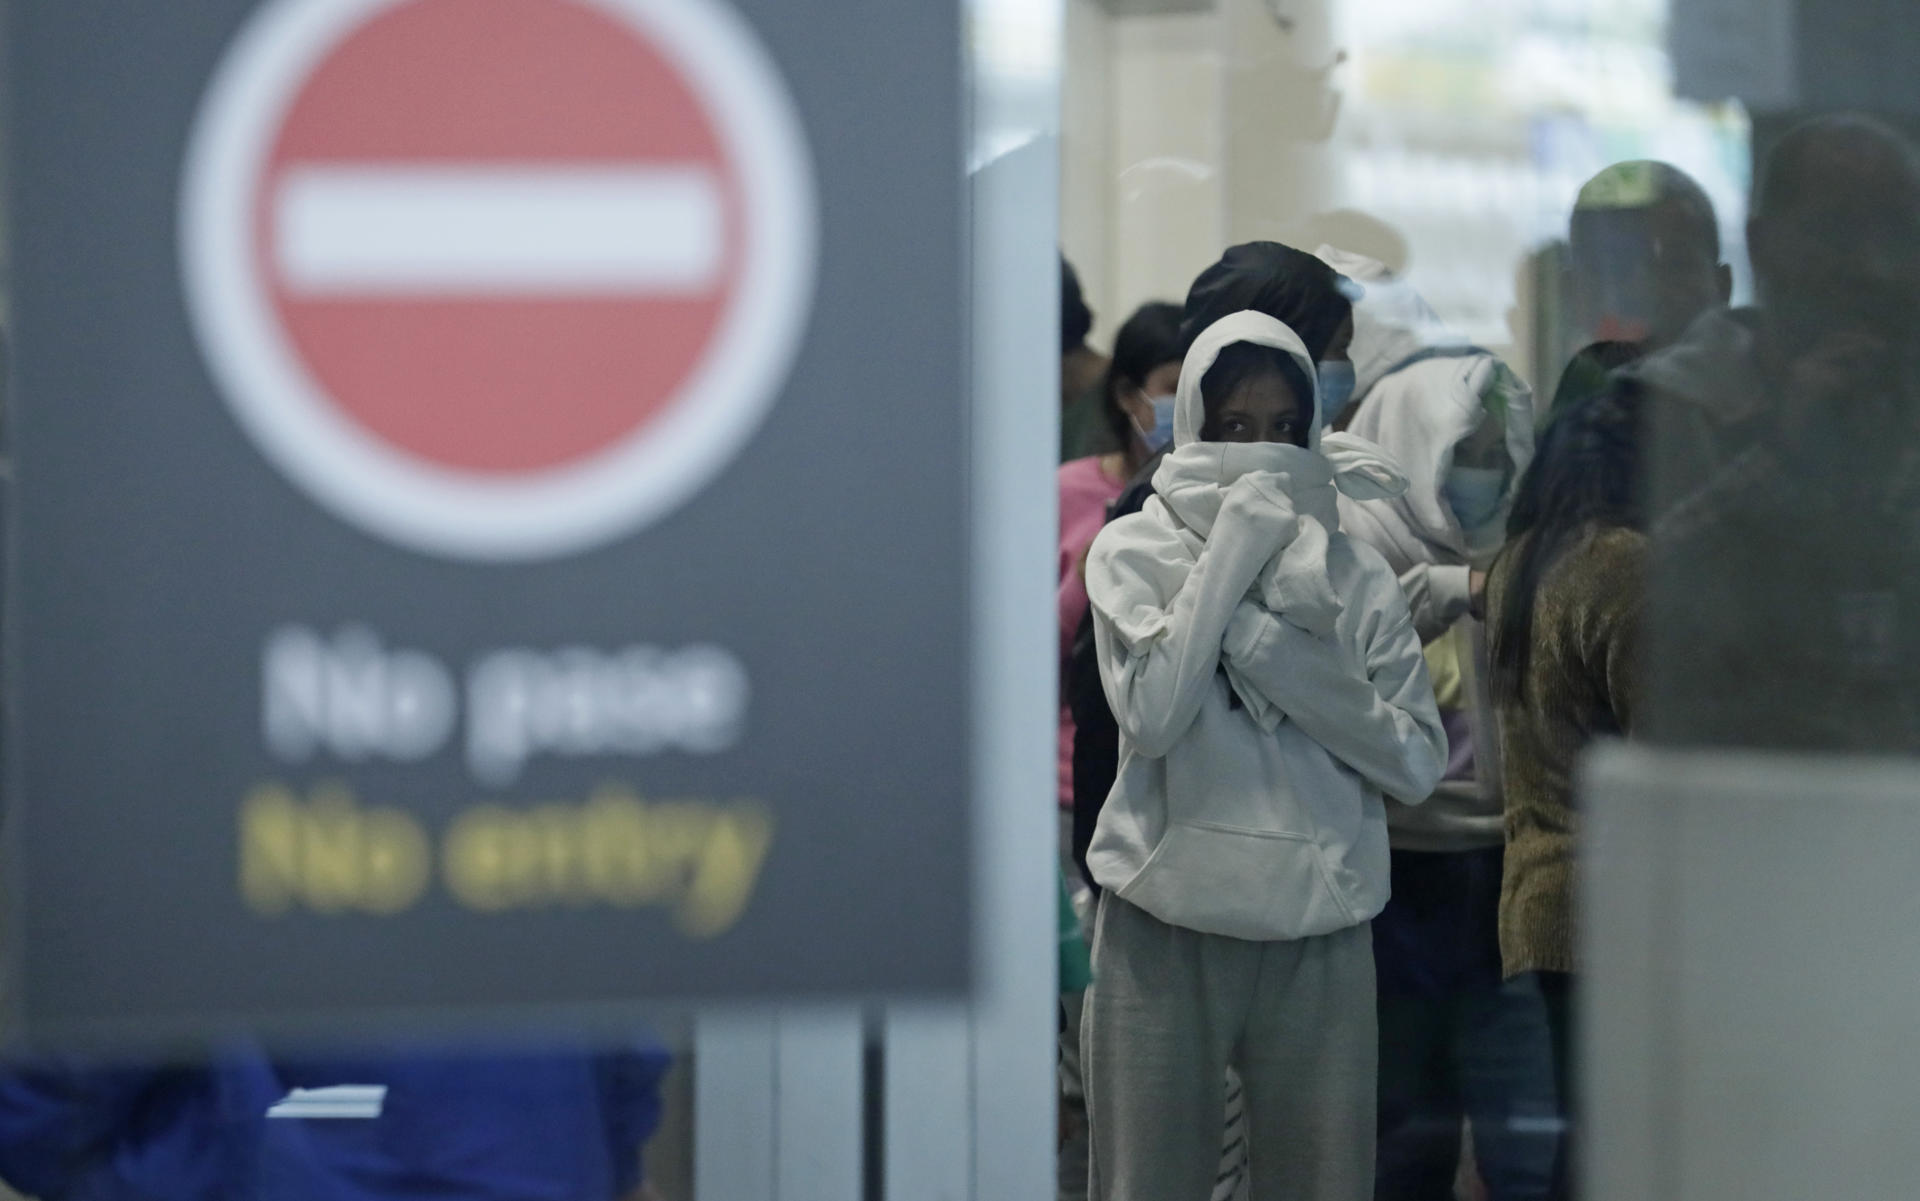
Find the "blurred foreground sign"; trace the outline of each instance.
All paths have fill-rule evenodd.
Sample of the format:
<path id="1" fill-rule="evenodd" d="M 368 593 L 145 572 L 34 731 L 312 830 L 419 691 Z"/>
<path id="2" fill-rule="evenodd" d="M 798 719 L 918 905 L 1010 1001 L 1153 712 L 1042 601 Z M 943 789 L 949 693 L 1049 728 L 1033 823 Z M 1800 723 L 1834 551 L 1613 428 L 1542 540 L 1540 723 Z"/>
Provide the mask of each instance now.
<path id="1" fill-rule="evenodd" d="M 482 559 L 545 558 L 620 536 L 677 506 L 731 461 L 780 391 L 810 311 L 818 233 L 807 143 L 777 67 L 721 0 L 413 0 L 317 0 L 267 6 L 238 38 L 211 81 L 187 149 L 181 229 L 188 313 L 224 397 L 262 452 L 319 503 L 374 534 L 430 553 Z"/>
<path id="2" fill-rule="evenodd" d="M 1909 118 L 1920 113 L 1920 76 L 1912 68 L 1912 49 L 1920 39 L 1920 6 L 1909 0 L 1674 0 L 1667 19 L 1676 95 L 1708 102 L 1736 98 L 1757 115 L 1851 109 Z"/>
<path id="3" fill-rule="evenodd" d="M 14 938 L 29 1029 L 53 1039 L 298 1028 L 390 1014 L 492 1013 L 626 1001 L 963 989 L 969 958 L 966 554 L 958 18 L 950 5 L 833 16 L 767 0 L 282 0 L 168 6 L 65 0 L 15 11 L 18 549 L 12 599 Z"/>

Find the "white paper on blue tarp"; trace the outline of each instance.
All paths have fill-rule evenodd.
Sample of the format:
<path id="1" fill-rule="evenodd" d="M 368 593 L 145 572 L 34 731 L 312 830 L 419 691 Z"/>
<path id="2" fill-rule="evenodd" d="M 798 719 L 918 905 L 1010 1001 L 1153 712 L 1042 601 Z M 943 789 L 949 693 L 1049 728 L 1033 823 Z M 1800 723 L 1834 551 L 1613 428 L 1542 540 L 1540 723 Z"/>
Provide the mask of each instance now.
<path id="1" fill-rule="evenodd" d="M 340 1085 L 313 1089 L 295 1089 L 268 1110 L 266 1116 L 271 1119 L 350 1119 L 371 1120 L 381 1116 L 387 1089 L 385 1085 Z"/>

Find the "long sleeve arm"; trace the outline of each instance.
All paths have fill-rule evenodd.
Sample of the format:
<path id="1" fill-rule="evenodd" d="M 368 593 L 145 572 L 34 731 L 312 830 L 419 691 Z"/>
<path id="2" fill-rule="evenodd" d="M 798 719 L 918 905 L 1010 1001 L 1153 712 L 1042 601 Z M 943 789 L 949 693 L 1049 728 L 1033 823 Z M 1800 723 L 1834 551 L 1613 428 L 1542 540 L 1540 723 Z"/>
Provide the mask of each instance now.
<path id="1" fill-rule="evenodd" d="M 1575 643 L 1589 677 L 1599 686 L 1622 735 L 1630 736 L 1634 731 L 1635 701 L 1640 692 L 1641 639 L 1646 591 L 1646 541 L 1641 535 L 1617 530 L 1596 539 L 1584 549 L 1584 566 L 1594 584 L 1582 597 L 1574 616 Z"/>
<path id="2" fill-rule="evenodd" d="M 1423 645 L 1445 634 L 1468 612 L 1470 605 L 1470 567 L 1463 565 L 1442 565 L 1418 563 L 1400 576 L 1400 583 L 1407 600 L 1416 631 Z"/>
<path id="3" fill-rule="evenodd" d="M 1279 540 L 1275 524 L 1294 520 L 1289 511 L 1259 492 L 1260 485 L 1249 476 L 1233 485 L 1209 538 L 1166 607 L 1148 618 L 1158 628 L 1152 636 L 1131 642 L 1121 631 L 1111 600 L 1094 593 L 1095 631 L 1104 689 L 1120 730 L 1138 754 L 1163 757 L 1192 725 L 1221 662 L 1222 638 L 1234 613 Z M 1103 564 L 1105 572 L 1132 579 L 1133 585 L 1116 590 L 1145 595 L 1148 572 L 1131 573 L 1123 556 Z M 1142 606 L 1134 604 L 1124 623 L 1137 629 L 1142 620 Z M 1094 556 L 1102 556 L 1102 546 L 1096 541 Z"/>
<path id="4" fill-rule="evenodd" d="M 1638 691 L 1639 613 L 1635 610 L 1614 629 L 1605 650 L 1603 675 L 1610 705 L 1624 735 L 1631 736 L 1635 725 L 1634 704 Z"/>
<path id="5" fill-rule="evenodd" d="M 1223 642 L 1229 661 L 1308 736 L 1387 795 L 1411 805 L 1428 798 L 1444 772 L 1448 738 L 1439 718 L 1418 635 L 1408 615 L 1396 606 L 1382 616 L 1383 632 L 1370 639 L 1364 666 L 1333 639 L 1314 636 L 1250 602 L 1240 605 Z"/>

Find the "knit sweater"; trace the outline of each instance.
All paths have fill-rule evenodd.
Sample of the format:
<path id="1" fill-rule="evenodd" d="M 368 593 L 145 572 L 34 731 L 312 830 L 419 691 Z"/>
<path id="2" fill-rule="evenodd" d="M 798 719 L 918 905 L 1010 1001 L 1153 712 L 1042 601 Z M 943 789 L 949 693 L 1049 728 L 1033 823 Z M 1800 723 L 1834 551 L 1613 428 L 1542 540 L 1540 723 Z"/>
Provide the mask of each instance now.
<path id="1" fill-rule="evenodd" d="M 1625 736 L 1631 731 L 1640 618 L 1644 603 L 1647 541 L 1643 533 L 1616 527 L 1594 527 L 1578 535 L 1545 571 L 1535 595 L 1531 645 L 1522 698 L 1500 698 L 1495 705 L 1503 743 L 1506 849 L 1498 935 L 1505 973 L 1575 970 L 1575 867 L 1579 820 L 1574 793 L 1577 760 L 1596 738 Z M 1525 600 L 1511 595 L 1512 576 L 1524 538 L 1509 547 L 1493 569 L 1489 583 L 1490 627 L 1499 630 L 1508 606 Z"/>

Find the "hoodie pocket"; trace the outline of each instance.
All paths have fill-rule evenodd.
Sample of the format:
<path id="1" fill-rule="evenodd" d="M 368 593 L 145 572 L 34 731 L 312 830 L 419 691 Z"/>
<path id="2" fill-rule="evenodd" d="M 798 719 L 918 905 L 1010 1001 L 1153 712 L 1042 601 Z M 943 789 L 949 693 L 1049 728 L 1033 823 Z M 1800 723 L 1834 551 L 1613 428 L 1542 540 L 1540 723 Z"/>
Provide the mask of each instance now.
<path id="1" fill-rule="evenodd" d="M 1118 896 L 1173 925 L 1236 938 L 1265 941 L 1320 936 L 1353 926 L 1359 921 L 1347 899 L 1337 887 L 1320 846 L 1305 835 L 1243 828 L 1211 823 L 1187 822 L 1170 824 L 1156 848 Z"/>

